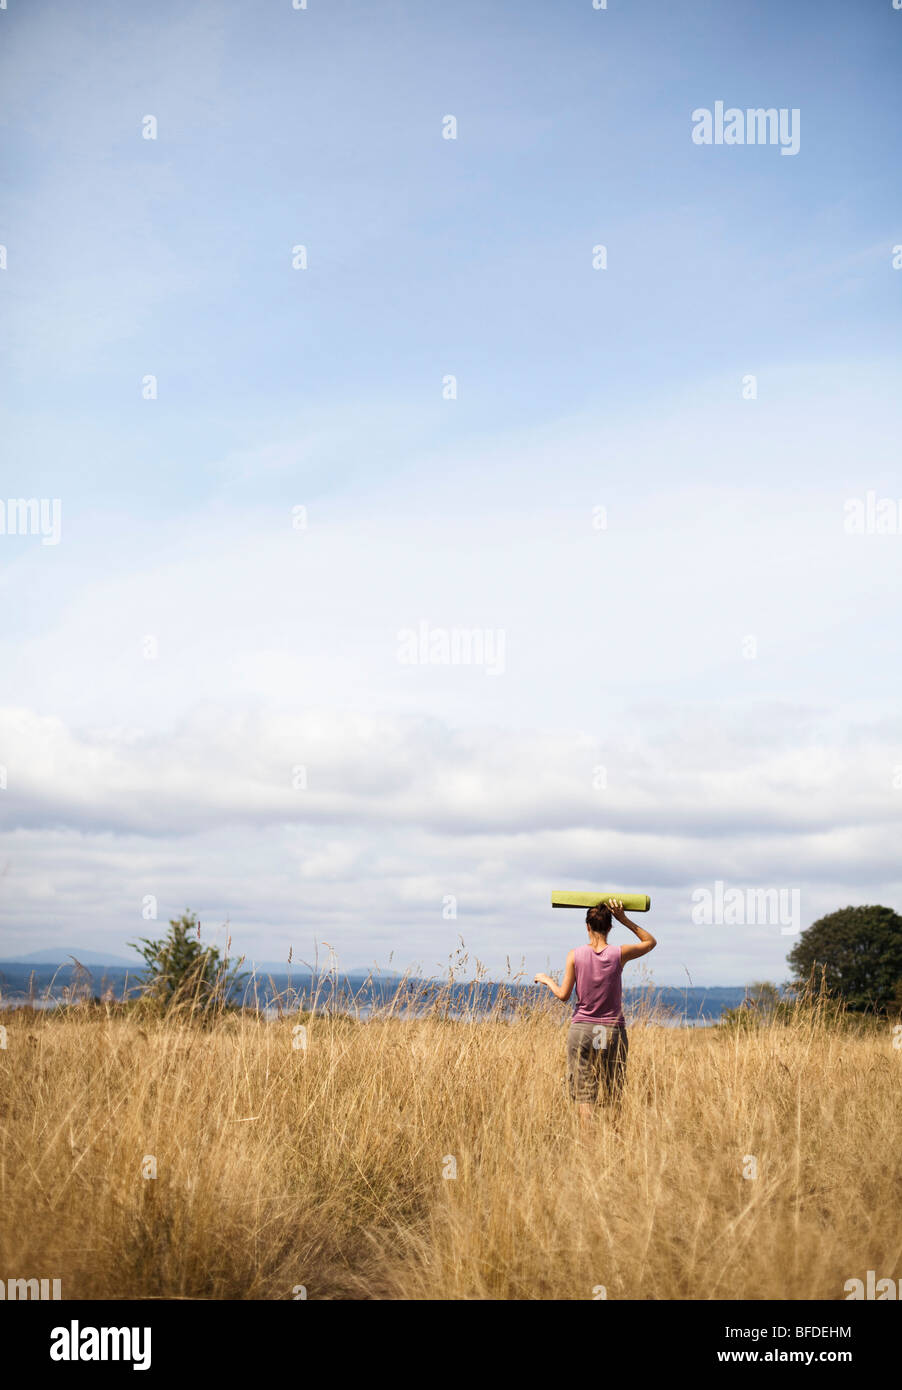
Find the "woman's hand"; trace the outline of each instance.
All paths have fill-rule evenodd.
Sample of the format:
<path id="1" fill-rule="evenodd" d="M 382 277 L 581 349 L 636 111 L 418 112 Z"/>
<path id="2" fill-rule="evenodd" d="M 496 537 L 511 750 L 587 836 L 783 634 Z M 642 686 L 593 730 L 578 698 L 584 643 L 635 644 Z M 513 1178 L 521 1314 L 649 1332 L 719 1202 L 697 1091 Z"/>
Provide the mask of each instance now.
<path id="1" fill-rule="evenodd" d="M 555 983 L 547 974 L 540 973 L 535 975 L 534 979 L 534 983 L 546 985 L 550 987 Z"/>
<path id="2" fill-rule="evenodd" d="M 619 922 L 625 925 L 629 925 L 623 906 L 622 900 L 618 900 L 611 898 L 606 905 L 609 909 L 613 917 Z"/>

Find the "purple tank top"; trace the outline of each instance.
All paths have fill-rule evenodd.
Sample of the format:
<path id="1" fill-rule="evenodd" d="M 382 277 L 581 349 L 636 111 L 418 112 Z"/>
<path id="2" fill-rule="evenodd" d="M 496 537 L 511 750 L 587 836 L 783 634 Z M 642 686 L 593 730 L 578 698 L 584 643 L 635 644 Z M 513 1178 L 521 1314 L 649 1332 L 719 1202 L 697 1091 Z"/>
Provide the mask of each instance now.
<path id="1" fill-rule="evenodd" d="M 587 944 L 576 948 L 574 954 L 575 980 L 577 1003 L 571 1022 L 589 1022 L 624 1027 L 621 986 L 622 968 L 620 945 L 608 945 L 598 954 Z"/>

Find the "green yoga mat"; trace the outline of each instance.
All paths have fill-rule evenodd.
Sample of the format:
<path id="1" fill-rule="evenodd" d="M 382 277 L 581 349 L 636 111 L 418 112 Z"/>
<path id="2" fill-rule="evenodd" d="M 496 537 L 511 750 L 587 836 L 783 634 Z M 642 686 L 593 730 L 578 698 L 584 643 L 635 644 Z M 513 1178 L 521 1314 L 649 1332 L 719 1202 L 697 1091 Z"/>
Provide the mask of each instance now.
<path id="1" fill-rule="evenodd" d="M 569 891 L 552 891 L 551 898 L 552 907 L 571 908 L 587 908 L 600 904 L 605 904 L 612 897 L 622 902 L 625 912 L 644 912 L 650 910 L 651 900 L 647 894 L 630 894 L 615 890 L 605 890 L 604 892 L 594 891 L 573 892 Z"/>

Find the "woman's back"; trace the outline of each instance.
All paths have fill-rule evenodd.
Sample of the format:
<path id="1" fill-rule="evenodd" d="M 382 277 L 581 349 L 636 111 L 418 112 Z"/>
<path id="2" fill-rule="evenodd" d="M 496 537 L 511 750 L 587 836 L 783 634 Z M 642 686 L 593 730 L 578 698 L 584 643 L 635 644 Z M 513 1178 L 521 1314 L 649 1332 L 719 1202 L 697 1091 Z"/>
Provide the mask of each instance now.
<path id="1" fill-rule="evenodd" d="M 578 1004 L 572 1016 L 572 1022 L 589 1022 L 624 1027 L 622 1007 L 622 966 L 620 945 L 607 945 L 599 953 L 587 944 L 574 950 L 575 985 Z"/>

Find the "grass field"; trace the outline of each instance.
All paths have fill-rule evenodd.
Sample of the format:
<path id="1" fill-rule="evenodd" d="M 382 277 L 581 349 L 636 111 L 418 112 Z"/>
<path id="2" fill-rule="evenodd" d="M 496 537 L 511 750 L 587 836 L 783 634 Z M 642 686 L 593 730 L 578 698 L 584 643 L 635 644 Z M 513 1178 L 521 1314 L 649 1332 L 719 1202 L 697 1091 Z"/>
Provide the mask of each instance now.
<path id="1" fill-rule="evenodd" d="M 846 1279 L 902 1276 L 901 1056 L 888 1023 L 852 1030 L 829 1024 L 821 1010 L 800 1010 L 788 1023 L 752 1029 L 671 1030 L 644 1020 L 631 1028 L 628 1082 L 619 1120 L 602 1111 L 582 1134 L 564 1085 L 565 1008 L 555 1005 L 469 1023 L 446 1018 L 439 1002 L 427 1018 L 358 1020 L 325 1014 L 276 1020 L 224 1014 L 204 1028 L 187 1018 L 141 1019 L 87 1004 L 52 1014 L 6 1011 L 7 1047 L 0 1051 L 0 1277 L 60 1277 L 64 1298 L 144 1297 L 286 1299 L 297 1297 L 399 1299 L 843 1299 Z"/>

